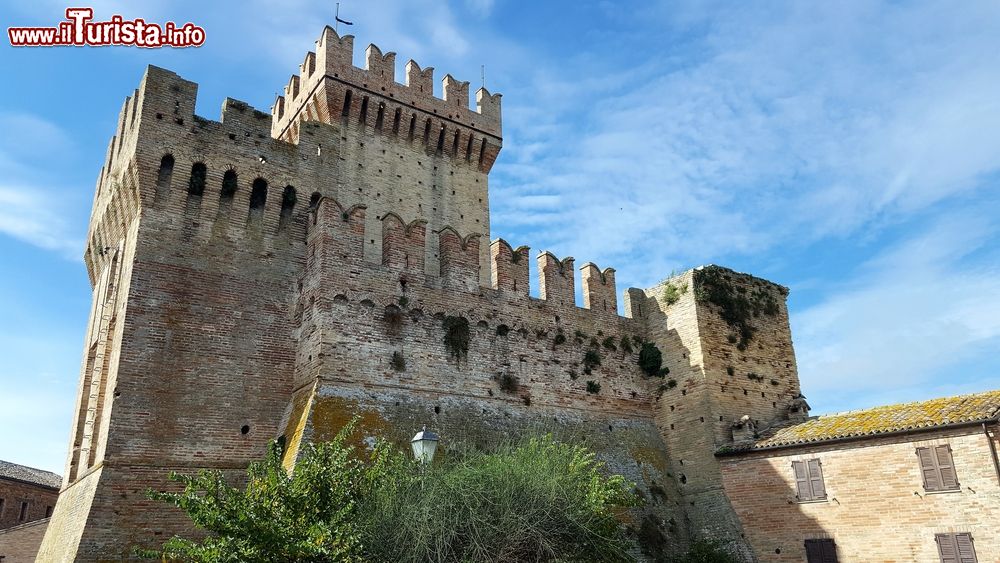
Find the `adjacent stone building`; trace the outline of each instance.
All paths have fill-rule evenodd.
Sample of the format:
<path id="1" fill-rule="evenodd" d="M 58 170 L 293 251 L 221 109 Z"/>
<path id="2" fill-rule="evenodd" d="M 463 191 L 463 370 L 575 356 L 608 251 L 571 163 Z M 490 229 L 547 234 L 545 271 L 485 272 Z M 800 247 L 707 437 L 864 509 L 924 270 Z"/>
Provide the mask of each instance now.
<path id="1" fill-rule="evenodd" d="M 33 561 L 56 502 L 62 480 L 60 476 L 50 472 L 0 460 L 0 563 L 14 563 L 18 561 Z"/>
<path id="2" fill-rule="evenodd" d="M 441 99 L 433 95 L 433 70 L 408 61 L 402 83 L 395 79 L 395 55 L 369 45 L 363 69 L 353 66 L 354 40 L 326 27 L 268 114 L 227 98 L 218 123 L 194 114 L 197 84 L 151 65 L 133 95 L 126 98 L 99 174 L 84 259 L 94 292 L 65 477 L 38 559 L 44 561 L 127 559 L 136 546 L 157 546 L 173 534 L 191 532 L 186 516 L 145 498 L 146 490 L 168 488 L 167 474 L 213 467 L 236 477 L 276 439 L 285 444 L 285 465 L 292 471 L 302 443 L 330 438 L 356 414 L 365 437 L 380 436 L 404 443 L 424 424 L 442 435 L 443 457 L 453 448 L 483 446 L 512 433 L 546 432 L 586 442 L 611 469 L 633 481 L 647 503 L 623 516 L 643 557 L 654 561 L 687 548 L 693 538 L 708 537 L 752 561 L 756 522 L 742 518 L 727 482 L 730 460 L 714 453 L 732 441 L 733 424 L 762 429 L 804 421 L 808 415 L 799 386 L 786 305 L 786 287 L 713 265 L 688 271 L 649 289 L 627 289 L 619 306 L 614 270 L 588 262 L 579 267 L 582 307 L 577 305 L 576 260 L 490 239 L 489 173 L 502 147 L 501 96 L 480 88 L 469 110 L 469 83 L 444 76 Z M 535 264 L 541 293 L 529 295 L 530 262 Z"/>
<path id="3" fill-rule="evenodd" d="M 800 423 L 772 428 L 719 450 L 723 485 L 756 553 L 762 560 L 795 562 L 876 561 L 965 563 L 1000 561 L 1000 463 L 997 456 L 1000 436 L 1000 391 L 975 394 L 822 416 Z"/>

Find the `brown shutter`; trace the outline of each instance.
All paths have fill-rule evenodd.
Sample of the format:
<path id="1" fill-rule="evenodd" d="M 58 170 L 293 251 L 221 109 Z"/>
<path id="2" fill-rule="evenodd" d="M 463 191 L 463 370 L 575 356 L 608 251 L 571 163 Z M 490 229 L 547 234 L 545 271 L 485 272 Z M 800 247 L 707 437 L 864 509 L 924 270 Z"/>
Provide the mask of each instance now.
<path id="1" fill-rule="evenodd" d="M 823 556 L 822 563 L 838 563 L 836 547 L 835 541 L 831 539 L 822 541 L 823 551 Z"/>
<path id="2" fill-rule="evenodd" d="M 960 488 L 959 487 L 952 457 L 950 446 L 946 445 L 942 445 L 934 448 L 935 458 L 939 471 L 942 489 L 949 490 Z"/>
<path id="3" fill-rule="evenodd" d="M 826 498 L 825 484 L 824 484 L 821 464 L 819 459 L 813 459 L 808 461 L 807 466 L 812 496 L 815 499 L 821 499 Z"/>
<path id="4" fill-rule="evenodd" d="M 967 533 L 954 534 L 957 551 L 959 563 L 977 563 L 977 561 L 971 535 Z"/>
<path id="5" fill-rule="evenodd" d="M 935 457 L 930 448 L 922 447 L 916 449 L 921 468 L 925 490 L 930 491 L 936 491 L 941 489 L 941 484 L 939 476 L 939 472 L 935 462 Z"/>
<path id="6" fill-rule="evenodd" d="M 809 539 L 805 540 L 805 544 L 807 559 L 807 563 L 838 563 L 836 545 L 833 539 L 825 538 L 827 539 Z"/>
<path id="7" fill-rule="evenodd" d="M 811 490 L 806 466 L 804 462 L 798 461 L 793 461 L 792 463 L 796 481 L 796 489 L 799 500 L 811 500 Z"/>
<path id="8" fill-rule="evenodd" d="M 937 534 L 934 536 L 938 546 L 940 561 L 942 563 L 959 563 L 957 547 L 955 543 L 955 538 L 953 534 Z"/>
<path id="9" fill-rule="evenodd" d="M 805 539 L 805 544 L 807 559 L 807 563 L 823 563 L 822 545 L 817 540 Z"/>

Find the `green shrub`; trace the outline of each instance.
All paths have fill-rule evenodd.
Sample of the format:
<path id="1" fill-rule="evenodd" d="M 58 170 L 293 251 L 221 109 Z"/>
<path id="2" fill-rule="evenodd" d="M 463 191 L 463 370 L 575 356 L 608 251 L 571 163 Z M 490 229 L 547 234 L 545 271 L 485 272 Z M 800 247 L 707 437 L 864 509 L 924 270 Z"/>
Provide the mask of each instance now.
<path id="1" fill-rule="evenodd" d="M 601 389 L 601 385 L 597 382 L 589 379 L 586 383 L 586 388 L 588 393 L 594 394 L 598 394 Z"/>
<path id="2" fill-rule="evenodd" d="M 398 351 L 394 351 L 390 362 L 393 369 L 398 372 L 403 372 L 406 368 L 406 363 L 402 353 Z"/>
<path id="3" fill-rule="evenodd" d="M 614 337 L 608 336 L 603 340 L 602 345 L 605 348 L 609 350 L 616 351 L 617 347 Z"/>
<path id="4" fill-rule="evenodd" d="M 458 359 L 467 357 L 470 340 L 470 333 L 468 320 L 460 316 L 447 316 L 443 321 L 443 327 L 445 331 L 444 340 L 445 347 L 453 358 Z"/>
<path id="5" fill-rule="evenodd" d="M 422 478 L 402 480 L 398 485 L 377 490 L 367 511 L 364 540 L 372 561 L 410 563 L 443 561 L 501 563 L 531 561 L 630 561 L 622 528 L 614 513 L 620 508 L 637 504 L 632 485 L 619 476 L 605 477 L 602 466 L 588 450 L 542 437 L 500 447 L 495 452 L 467 456 L 430 469 Z"/>
<path id="6" fill-rule="evenodd" d="M 594 368 L 601 365 L 601 354 L 595 349 L 589 349 L 585 351 L 583 361 L 584 371 L 589 374 Z"/>
<path id="7" fill-rule="evenodd" d="M 663 377 L 669 373 L 669 368 L 662 368 L 662 354 L 658 347 L 651 342 L 646 342 L 642 344 L 639 354 L 638 364 L 644 373 L 649 376 Z"/>
<path id="8" fill-rule="evenodd" d="M 662 299 L 667 306 L 672 305 L 679 301 L 680 297 L 688 291 L 688 287 L 687 283 L 678 285 L 672 282 L 668 282 L 664 287 L 664 290 L 662 295 Z"/>

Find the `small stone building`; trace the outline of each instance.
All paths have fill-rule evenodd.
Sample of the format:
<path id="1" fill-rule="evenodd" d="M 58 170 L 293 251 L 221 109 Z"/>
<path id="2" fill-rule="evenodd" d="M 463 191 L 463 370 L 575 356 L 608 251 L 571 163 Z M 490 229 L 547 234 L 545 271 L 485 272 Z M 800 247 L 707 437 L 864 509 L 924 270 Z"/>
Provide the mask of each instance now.
<path id="1" fill-rule="evenodd" d="M 739 441 L 740 427 L 733 431 L 738 441 L 718 452 L 725 491 L 757 556 L 764 561 L 804 561 L 820 563 L 882 561 L 964 563 L 1000 561 L 1000 464 L 997 457 L 1000 409 L 1000 390 L 828 415 L 760 431 L 756 437 Z"/>
<path id="2" fill-rule="evenodd" d="M 0 563 L 11 563 L 34 560 L 57 499 L 62 479 L 59 475 L 50 472 L 0 460 Z"/>

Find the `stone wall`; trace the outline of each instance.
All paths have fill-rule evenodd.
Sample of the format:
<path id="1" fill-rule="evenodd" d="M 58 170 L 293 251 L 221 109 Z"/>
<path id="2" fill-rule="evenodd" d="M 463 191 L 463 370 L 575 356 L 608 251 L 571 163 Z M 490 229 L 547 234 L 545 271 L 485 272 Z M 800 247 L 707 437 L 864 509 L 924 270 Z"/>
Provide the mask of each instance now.
<path id="1" fill-rule="evenodd" d="M 1000 541 L 995 524 L 1000 518 L 1000 479 L 994 469 L 987 439 L 979 425 L 960 429 L 931 431 L 890 437 L 864 439 L 748 453 L 720 458 L 723 483 L 749 539 L 762 561 L 799 562 L 805 559 L 804 540 L 814 538 L 834 538 L 840 561 L 845 563 L 877 561 L 938 561 L 935 533 L 970 532 L 979 561 L 1000 561 Z M 916 447 L 950 444 L 961 490 L 952 492 L 925 493 L 916 451 Z M 828 499 L 815 502 L 797 502 L 792 462 L 816 458 L 820 459 Z"/>

